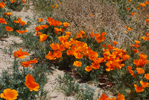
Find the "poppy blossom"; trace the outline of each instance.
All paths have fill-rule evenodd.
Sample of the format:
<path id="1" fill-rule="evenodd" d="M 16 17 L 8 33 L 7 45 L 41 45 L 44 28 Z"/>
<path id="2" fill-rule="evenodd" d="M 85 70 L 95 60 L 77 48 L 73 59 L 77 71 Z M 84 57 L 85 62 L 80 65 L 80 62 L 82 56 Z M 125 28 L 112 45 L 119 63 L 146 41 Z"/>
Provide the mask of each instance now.
<path id="1" fill-rule="evenodd" d="M 25 30 L 20 31 L 22 30 L 17 30 L 15 31 L 21 34 L 26 33 L 24 32 L 28 32 L 29 31 L 25 29 Z"/>
<path id="2" fill-rule="evenodd" d="M 144 41 L 148 39 L 148 37 L 144 37 L 144 35 L 142 38 Z"/>
<path id="3" fill-rule="evenodd" d="M 131 12 L 132 17 L 135 13 L 136 12 Z"/>
<path id="4" fill-rule="evenodd" d="M 148 73 L 143 76 L 148 80 L 149 80 L 149 74 Z"/>
<path id="5" fill-rule="evenodd" d="M 118 93 L 117 98 L 116 100 L 125 100 L 125 98 L 123 94 Z"/>
<path id="6" fill-rule="evenodd" d="M 140 5 L 141 7 L 145 7 L 146 5 L 144 3 L 140 3 Z"/>
<path id="7" fill-rule="evenodd" d="M 58 7 L 58 4 L 55 4 L 55 9 L 59 8 Z"/>
<path id="8" fill-rule="evenodd" d="M 85 69 L 88 73 L 89 72 L 92 70 L 92 67 L 86 66 Z"/>
<path id="9" fill-rule="evenodd" d="M 138 92 L 143 92 L 144 90 L 142 86 L 138 86 L 135 84 L 134 83 L 135 90 L 138 94 Z"/>
<path id="10" fill-rule="evenodd" d="M 41 22 L 45 20 L 42 18 L 38 18 L 38 22 Z"/>
<path id="11" fill-rule="evenodd" d="M 9 16 L 13 14 L 10 12 L 5 12 L 4 15 L 5 15 Z"/>
<path id="12" fill-rule="evenodd" d="M 49 51 L 49 53 L 44 57 L 50 60 L 55 60 L 56 59 L 51 51 Z"/>
<path id="13" fill-rule="evenodd" d="M 26 52 L 22 52 L 22 51 L 21 47 L 19 50 L 14 52 L 14 57 L 24 59 L 24 55 L 30 55 Z"/>
<path id="14" fill-rule="evenodd" d="M 119 44 L 115 41 L 113 41 L 113 45 Z"/>
<path id="15" fill-rule="evenodd" d="M 130 8 L 125 9 L 128 10 L 130 10 Z"/>
<path id="16" fill-rule="evenodd" d="M 13 31 L 13 29 L 11 27 L 7 26 L 5 27 L 6 31 Z"/>
<path id="17" fill-rule="evenodd" d="M 71 35 L 72 33 L 68 31 L 65 31 L 66 35 Z"/>
<path id="18" fill-rule="evenodd" d="M 91 65 L 92 68 L 96 70 L 97 69 L 99 69 L 100 64 L 98 63 L 94 63 L 94 61 Z"/>
<path id="19" fill-rule="evenodd" d="M 134 54 L 135 53 L 138 53 L 139 52 L 138 49 L 133 49 Z"/>
<path id="20" fill-rule="evenodd" d="M 74 66 L 79 67 L 82 65 L 82 62 L 78 61 L 75 61 L 73 64 Z"/>
<path id="21" fill-rule="evenodd" d="M 149 21 L 149 19 L 146 19 L 146 23 L 148 23 Z"/>
<path id="22" fill-rule="evenodd" d="M 38 63 L 38 59 L 36 58 L 34 59 L 29 61 L 23 62 L 21 62 L 21 65 L 24 67 L 33 67 L 29 64 Z"/>
<path id="23" fill-rule="evenodd" d="M 29 91 L 34 91 L 32 90 L 37 91 L 38 91 L 39 87 L 39 84 L 35 82 L 35 80 L 33 76 L 29 74 L 27 76 L 26 74 L 25 81 L 25 85 L 31 90 Z"/>
<path id="24" fill-rule="evenodd" d="M 0 8 L 4 8 L 5 7 L 5 3 L 4 2 L 0 2 Z"/>
<path id="25" fill-rule="evenodd" d="M 70 24 L 66 22 L 64 22 L 63 25 L 66 29 Z"/>
<path id="26" fill-rule="evenodd" d="M 24 3 L 26 3 L 26 1 L 24 0 L 21 1 Z"/>
<path id="27" fill-rule="evenodd" d="M 93 14 L 89 14 L 90 18 L 91 17 L 95 16 Z"/>
<path id="28" fill-rule="evenodd" d="M 104 91 L 101 96 L 98 100 L 107 100 L 109 97 L 108 96 L 104 94 Z"/>
<path id="29" fill-rule="evenodd" d="M 13 2 L 14 4 L 15 0 L 10 0 L 12 4 Z"/>
<path id="30" fill-rule="evenodd" d="M 144 88 L 149 86 L 149 83 L 147 82 L 140 81 L 141 86 Z"/>
<path id="31" fill-rule="evenodd" d="M 147 5 L 149 4 L 149 1 L 147 0 L 145 2 L 146 6 Z"/>
<path id="32" fill-rule="evenodd" d="M 8 88 L 4 90 L 3 93 L 0 94 L 0 97 L 5 99 L 8 100 L 13 100 L 17 99 L 18 93 L 16 90 L 12 89 L 12 90 Z"/>
<path id="33" fill-rule="evenodd" d="M 0 23 L 7 24 L 6 20 L 4 18 L 0 18 Z"/>
<path id="34" fill-rule="evenodd" d="M 44 34 L 41 34 L 40 37 L 39 42 L 42 42 L 47 39 L 48 35 Z"/>
<path id="35" fill-rule="evenodd" d="M 90 33 L 90 37 L 93 38 L 94 34 L 93 35 L 93 29 L 91 29 L 92 32 Z"/>
<path id="36" fill-rule="evenodd" d="M 136 68 L 138 74 L 142 74 L 145 73 L 144 69 L 140 68 Z"/>
<path id="37" fill-rule="evenodd" d="M 52 9 L 54 6 L 55 5 L 51 5 Z"/>
<path id="38" fill-rule="evenodd" d="M 116 98 L 114 96 L 113 98 L 109 98 L 108 96 L 104 94 L 104 91 L 101 96 L 98 100 L 116 100 Z M 125 100 L 126 99 L 122 99 L 120 100 Z M 119 100 L 121 99 L 117 99 Z"/>

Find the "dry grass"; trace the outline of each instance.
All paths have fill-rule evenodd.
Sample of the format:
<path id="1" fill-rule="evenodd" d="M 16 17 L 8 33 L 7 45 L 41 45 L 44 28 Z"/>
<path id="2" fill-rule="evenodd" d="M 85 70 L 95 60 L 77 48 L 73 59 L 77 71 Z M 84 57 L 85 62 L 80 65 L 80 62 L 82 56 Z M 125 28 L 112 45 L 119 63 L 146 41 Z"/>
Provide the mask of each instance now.
<path id="1" fill-rule="evenodd" d="M 119 45 L 117 46 L 121 47 L 124 42 L 125 42 L 126 38 L 130 40 L 123 32 L 123 31 L 127 29 L 124 28 L 125 25 L 123 21 L 119 18 L 118 11 L 118 7 L 114 6 L 113 6 L 110 4 L 108 2 L 103 4 L 102 2 L 95 0 L 89 1 L 91 0 L 69 0 L 69 3 L 64 0 L 62 0 L 62 4 L 59 7 L 59 9 L 55 9 L 52 16 L 55 18 L 61 18 L 65 20 L 70 23 L 70 28 L 69 26 L 68 31 L 72 32 L 74 34 L 78 33 L 80 30 L 84 30 L 86 33 L 90 33 L 91 32 L 90 28 L 94 29 L 94 33 L 101 33 L 102 29 L 107 32 L 109 37 L 110 37 L 109 42 L 111 42 L 110 40 L 114 41 L 114 40 L 119 42 Z M 90 17 L 90 14 L 95 16 L 91 17 Z M 118 38 L 115 37 L 116 34 Z"/>

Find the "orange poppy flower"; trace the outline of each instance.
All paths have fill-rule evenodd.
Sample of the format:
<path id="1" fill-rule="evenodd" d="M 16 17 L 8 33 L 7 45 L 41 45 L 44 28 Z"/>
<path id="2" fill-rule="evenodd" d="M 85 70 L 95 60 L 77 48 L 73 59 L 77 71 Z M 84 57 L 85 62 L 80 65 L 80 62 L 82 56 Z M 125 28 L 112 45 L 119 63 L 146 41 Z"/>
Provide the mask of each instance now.
<path id="1" fill-rule="evenodd" d="M 45 20 L 42 18 L 38 18 L 38 22 L 41 22 Z"/>
<path id="2" fill-rule="evenodd" d="M 38 32 L 39 30 L 43 30 L 44 28 L 44 26 L 42 25 L 38 26 L 34 29 Z"/>
<path id="3" fill-rule="evenodd" d="M 21 26 L 23 26 L 27 24 L 26 22 L 21 20 L 20 23 Z"/>
<path id="4" fill-rule="evenodd" d="M 111 98 L 109 98 L 106 94 L 105 96 L 104 91 L 101 96 L 98 100 L 116 100 L 116 98 L 115 97 Z"/>
<path id="5" fill-rule="evenodd" d="M 21 65 L 24 67 L 29 67 L 27 66 L 31 67 L 33 67 L 29 64 L 38 63 L 38 59 L 36 58 L 34 59 L 29 61 L 23 62 L 21 62 Z"/>
<path id="6" fill-rule="evenodd" d="M 137 93 L 141 92 L 145 91 L 144 90 L 142 86 L 138 86 L 135 84 L 134 83 L 135 90 Z"/>
<path id="7" fill-rule="evenodd" d="M 143 76 L 148 80 L 149 80 L 149 74 L 148 73 Z"/>
<path id="8" fill-rule="evenodd" d="M 145 3 L 140 3 L 141 8 L 142 7 L 145 7 L 146 6 Z"/>
<path id="9" fill-rule="evenodd" d="M 93 29 L 91 29 L 92 32 L 90 33 L 90 37 L 93 38 L 94 34 L 93 35 Z"/>
<path id="10" fill-rule="evenodd" d="M 130 8 L 125 9 L 128 10 L 130 10 Z"/>
<path id="11" fill-rule="evenodd" d="M 5 7 L 5 3 L 4 2 L 0 2 L 0 8 L 4 8 Z"/>
<path id="12" fill-rule="evenodd" d="M 83 62 L 77 61 L 76 61 L 72 64 L 77 67 L 81 67 L 82 63 Z"/>
<path id="13" fill-rule="evenodd" d="M 51 51 L 49 51 L 49 53 L 44 57 L 50 60 L 55 60 L 56 59 Z"/>
<path id="14" fill-rule="evenodd" d="M 13 31 L 13 29 L 11 27 L 7 26 L 5 27 L 6 31 Z"/>
<path id="15" fill-rule="evenodd" d="M 9 16 L 13 14 L 11 12 L 7 12 L 3 14 L 5 15 Z"/>
<path id="16" fill-rule="evenodd" d="M 27 76 L 26 74 L 25 81 L 25 85 L 31 90 L 29 91 L 34 91 L 32 90 L 37 91 L 38 91 L 39 87 L 39 84 L 35 82 L 35 80 L 33 76 L 29 74 Z"/>
<path id="17" fill-rule="evenodd" d="M 104 91 L 101 96 L 98 100 L 107 100 L 109 97 L 108 96 L 104 94 Z"/>
<path id="18" fill-rule="evenodd" d="M 17 30 L 15 31 L 21 34 L 26 33 L 24 32 L 28 32 L 29 31 L 25 29 L 25 30 L 20 31 L 22 30 Z"/>
<path id="19" fill-rule="evenodd" d="M 147 18 L 149 18 L 149 15 L 146 15 Z"/>
<path id="20" fill-rule="evenodd" d="M 52 8 L 54 8 L 54 5 L 51 5 Z"/>
<path id="21" fill-rule="evenodd" d="M 149 4 L 149 1 L 147 0 L 145 2 L 146 6 L 147 5 Z"/>
<path id="22" fill-rule="evenodd" d="M 14 20 L 14 23 L 18 23 L 23 19 L 19 18 L 16 20 L 18 21 Z"/>
<path id="23" fill-rule="evenodd" d="M 75 58 L 80 59 L 84 56 L 83 55 L 82 53 L 74 53 Z"/>
<path id="24" fill-rule="evenodd" d="M 148 37 L 144 37 L 144 35 L 142 38 L 144 41 L 148 39 Z"/>
<path id="25" fill-rule="evenodd" d="M 89 72 L 92 70 L 92 67 L 86 66 L 85 69 L 88 73 Z"/>
<path id="26" fill-rule="evenodd" d="M 142 74 L 145 73 L 144 69 L 140 68 L 136 68 L 138 74 Z"/>
<path id="27" fill-rule="evenodd" d="M 44 25 L 44 27 L 46 30 L 49 26 L 48 25 Z"/>
<path id="28" fill-rule="evenodd" d="M 131 66 L 127 66 L 128 68 L 129 73 L 135 78 L 135 75 L 133 71 L 131 69 L 133 68 Z"/>
<path id="29" fill-rule="evenodd" d="M 53 55 L 55 58 L 59 58 L 62 57 L 62 52 L 60 51 L 54 51 Z"/>
<path id="30" fill-rule="evenodd" d="M 59 8 L 58 7 L 58 4 L 55 4 L 55 9 Z"/>
<path id="31" fill-rule="evenodd" d="M 89 14 L 90 18 L 91 17 L 95 16 L 93 14 Z"/>
<path id="32" fill-rule="evenodd" d="M 66 29 L 70 24 L 66 22 L 64 22 L 63 25 Z"/>
<path id="33" fill-rule="evenodd" d="M 65 31 L 66 35 L 71 35 L 72 33 L 68 31 Z"/>
<path id="34" fill-rule="evenodd" d="M 39 42 L 42 42 L 46 40 L 48 36 L 49 35 L 43 34 L 41 34 L 40 37 Z"/>
<path id="35" fill-rule="evenodd" d="M 60 29 L 56 27 L 54 27 L 55 32 L 54 30 L 55 34 L 57 34 L 60 30 Z"/>
<path id="36" fill-rule="evenodd" d="M 135 13 L 136 12 L 131 12 L 132 17 Z"/>
<path id="37" fill-rule="evenodd" d="M 0 98 L 3 98 L 7 100 L 13 100 L 17 99 L 18 93 L 15 89 L 12 89 L 12 90 L 8 88 L 4 90 L 3 93 L 0 94 Z"/>
<path id="38" fill-rule="evenodd" d="M 15 0 L 10 0 L 12 4 L 13 2 L 14 4 Z"/>
<path id="39" fill-rule="evenodd" d="M 52 43 L 51 45 L 50 43 L 50 47 L 54 50 L 58 50 L 60 48 L 60 44 L 56 43 L 57 44 Z"/>
<path id="40" fill-rule="evenodd" d="M 125 98 L 123 94 L 118 93 L 117 98 L 116 100 L 125 100 Z"/>
<path id="41" fill-rule="evenodd" d="M 82 38 L 83 38 L 82 34 L 77 33 L 77 38 L 76 36 L 77 39 Z"/>
<path id="42" fill-rule="evenodd" d="M 64 45 L 64 46 L 67 50 L 71 45 L 70 42 L 65 42 Z"/>
<path id="43" fill-rule="evenodd" d="M 106 48 L 106 45 L 104 44 L 100 45 L 105 48 Z"/>
<path id="44" fill-rule="evenodd" d="M 127 27 L 128 31 L 131 31 L 134 30 L 129 27 Z"/>
<path id="45" fill-rule="evenodd" d="M 130 58 L 130 56 L 126 54 L 122 56 L 124 57 L 121 59 L 126 60 Z"/>
<path id="46" fill-rule="evenodd" d="M 7 24 L 6 20 L 4 18 L 0 18 L 0 23 Z"/>
<path id="47" fill-rule="evenodd" d="M 148 87 L 149 87 L 149 83 L 147 82 L 140 81 L 140 83 L 143 88 Z"/>
<path id="48" fill-rule="evenodd" d="M 14 52 L 14 57 L 24 59 L 24 55 L 30 55 L 26 52 L 22 52 L 22 51 L 21 47 L 19 50 Z"/>
<path id="49" fill-rule="evenodd" d="M 63 44 L 66 42 L 69 42 L 67 40 L 69 37 L 69 35 L 64 36 L 63 34 L 63 36 L 59 36 L 58 38 L 62 45 Z"/>
<path id="50" fill-rule="evenodd" d="M 24 0 L 21 1 L 24 3 L 26 3 L 26 1 Z"/>
<path id="51" fill-rule="evenodd" d="M 42 33 L 43 32 L 38 32 L 37 30 L 36 35 L 36 36 L 40 36 Z"/>
<path id="52" fill-rule="evenodd" d="M 133 49 L 134 54 L 135 53 L 138 53 L 139 52 L 138 49 Z"/>
<path id="53" fill-rule="evenodd" d="M 149 19 L 146 19 L 146 23 L 148 23 L 149 21 Z"/>
<path id="54" fill-rule="evenodd" d="M 119 44 L 115 41 L 113 41 L 113 45 Z"/>
<path id="55" fill-rule="evenodd" d="M 97 63 L 97 64 L 93 62 L 91 65 L 92 68 L 96 70 L 97 69 L 99 69 L 100 64 Z"/>

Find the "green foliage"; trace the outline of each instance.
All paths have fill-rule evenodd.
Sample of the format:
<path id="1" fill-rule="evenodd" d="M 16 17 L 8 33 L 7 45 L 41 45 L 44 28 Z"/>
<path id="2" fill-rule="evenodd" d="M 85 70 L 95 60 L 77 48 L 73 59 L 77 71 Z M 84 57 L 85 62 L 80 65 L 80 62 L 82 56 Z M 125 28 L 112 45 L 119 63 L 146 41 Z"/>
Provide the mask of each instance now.
<path id="1" fill-rule="evenodd" d="M 43 87 L 44 85 L 47 81 L 46 77 L 44 73 L 38 73 L 39 70 L 34 71 L 29 69 L 30 68 L 21 68 L 20 70 L 18 62 L 19 64 L 19 62 L 15 57 L 14 59 L 14 63 L 11 70 L 10 71 L 12 72 L 6 71 L 8 70 L 3 70 L 2 74 L 0 78 L 0 93 L 2 93 L 4 89 L 9 88 L 17 90 L 18 94 L 19 94 L 18 99 L 19 100 L 23 100 L 27 99 L 36 100 L 38 95 L 39 98 L 45 98 L 46 96 L 46 91 L 43 90 Z M 24 83 L 25 83 L 25 76 L 28 74 L 30 74 L 34 76 L 38 76 L 39 77 L 35 77 L 36 82 L 39 84 L 40 88 L 38 92 L 30 92 L 30 90 L 26 87 Z"/>
<path id="2" fill-rule="evenodd" d="M 71 77 L 70 76 L 68 73 L 65 73 L 64 77 L 59 76 L 58 79 L 59 77 L 59 81 L 60 89 L 62 89 L 64 91 L 67 96 L 75 95 L 77 100 L 94 100 L 94 94 L 97 87 L 91 87 L 87 84 L 82 83 L 82 84 L 77 83 L 75 79 Z"/>
<path id="3" fill-rule="evenodd" d="M 13 10 L 17 11 L 21 11 L 23 9 L 24 5 L 23 1 L 21 0 L 12 0 L 12 3 L 10 0 L 6 0 L 5 3 L 7 7 Z"/>

